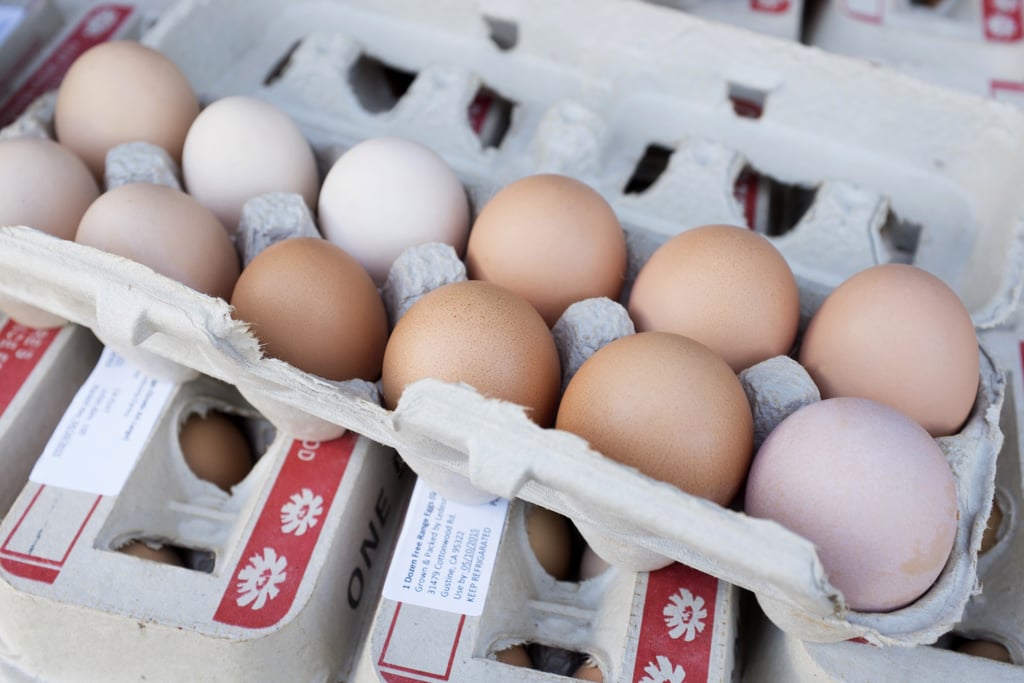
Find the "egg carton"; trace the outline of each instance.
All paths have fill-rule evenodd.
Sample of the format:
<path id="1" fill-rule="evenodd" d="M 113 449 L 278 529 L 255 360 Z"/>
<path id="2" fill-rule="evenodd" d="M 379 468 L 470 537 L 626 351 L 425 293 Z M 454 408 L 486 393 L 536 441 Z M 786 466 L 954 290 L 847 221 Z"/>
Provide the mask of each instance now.
<path id="1" fill-rule="evenodd" d="M 1017 180 L 1024 175 L 1024 115 L 1016 109 L 933 87 L 856 62 L 707 22 L 663 8 L 623 2 L 527 2 L 463 0 L 429 8 L 410 0 L 349 0 L 332 3 L 184 2 L 171 8 L 145 39 L 180 64 L 204 102 L 229 94 L 252 93 L 274 102 L 298 120 L 326 167 L 343 149 L 373 134 L 404 135 L 435 147 L 463 179 L 475 210 L 505 183 L 534 171 L 562 172 L 587 181 L 610 201 L 627 229 L 631 276 L 661 242 L 677 232 L 712 222 L 744 223 L 731 189 L 747 166 L 795 186 L 813 188 L 813 202 L 791 231 L 770 238 L 788 259 L 800 286 L 804 321 L 847 276 L 882 261 L 911 260 L 947 281 L 966 302 L 979 329 L 1000 325 L 1020 299 L 1024 203 Z M 399 450 L 411 466 L 447 495 L 465 500 L 501 495 L 543 505 L 571 517 L 602 555 L 627 570 L 649 570 L 677 561 L 756 592 L 786 627 L 818 640 L 858 637 L 889 645 L 933 641 L 955 623 L 975 583 L 975 554 L 991 500 L 1003 378 L 983 351 L 980 400 L 962 434 L 942 441 L 958 475 L 961 508 L 956 551 L 934 590 L 911 607 L 886 615 L 853 614 L 828 580 L 810 543 L 770 522 L 752 519 L 678 491 L 600 457 L 575 436 L 533 426 L 518 407 L 482 398 L 467 388 L 426 380 L 409 388 L 396 411 L 386 411 L 364 394 L 260 356 L 259 345 L 226 305 L 116 257 L 16 226 L 0 228 L 1 291 L 90 327 L 107 344 L 154 358 L 168 373 L 204 373 L 232 384 L 276 426 L 290 433 L 325 439 L 347 427 Z M 417 74 L 407 92 L 386 111 L 367 111 L 348 74 L 369 64 Z M 481 139 L 465 112 L 480 92 L 491 92 L 514 104 L 505 135 Z M 672 150 L 665 168 L 642 193 L 624 191 L 651 146 Z M 729 96 L 760 98 L 761 116 L 740 115 Z"/>
<path id="2" fill-rule="evenodd" d="M 791 40 L 799 40 L 804 4 L 803 0 L 646 0 L 650 2 L 681 10 L 705 19 L 727 23 L 761 33 Z"/>
<path id="3" fill-rule="evenodd" d="M 0 4 L 0 82 L 6 82 L 14 78 L 21 69 L 61 26 L 62 16 L 56 5 L 50 0 L 7 0 Z"/>
<path id="4" fill-rule="evenodd" d="M 47 330 L 37 330 L 25 327 L 0 315 L 0 473 L 0 520 L 4 517 L 14 502 L 37 454 L 41 452 L 50 434 L 81 384 L 99 357 L 100 344 L 86 328 L 74 325 Z"/>
<path id="5" fill-rule="evenodd" d="M 250 680 L 337 681 L 346 676 L 365 632 L 413 479 L 394 452 L 351 432 L 329 443 L 297 440 L 273 429 L 229 386 L 206 377 L 187 384 L 159 383 L 146 400 L 158 408 L 153 432 L 141 435 L 145 447 L 120 491 L 100 494 L 65 450 L 63 472 L 19 477 L 20 492 L 0 526 L 0 679 L 33 681 L 227 681 Z M 196 476 L 186 463 L 178 441 L 178 428 L 190 415 L 219 410 L 245 423 L 259 458 L 251 472 L 228 492 Z M 116 552 L 134 540 L 176 549 L 186 560 L 182 567 Z M 95 407 L 102 413 L 114 386 L 93 385 L 104 398 L 73 404 L 75 424 L 97 431 L 101 425 L 87 416 Z M 128 417 L 117 422 L 118 432 L 143 424 Z M 26 451 L 21 457 L 30 465 L 39 453 Z M 74 476 L 69 487 L 53 483 Z M 73 634 L 55 642 L 54 633 Z M 105 351 L 99 363 L 113 362 Z"/>
<path id="6" fill-rule="evenodd" d="M 581 581 L 557 580 L 545 571 L 531 548 L 525 521 L 531 505 L 513 500 L 501 536 L 494 570 L 480 616 L 462 614 L 383 597 L 378 607 L 352 679 L 353 683 L 396 683 L 413 680 L 493 681 L 500 683 L 547 681 L 555 674 L 571 676 L 584 657 L 599 668 L 604 681 L 679 680 L 700 683 L 727 683 L 737 679 L 739 671 L 735 656 L 740 589 L 679 563 L 653 572 L 632 572 L 612 567 Z M 496 654 L 521 643 L 534 650 L 534 659 L 548 663 L 548 673 L 496 660 Z"/>
<path id="7" fill-rule="evenodd" d="M 823 0 L 808 25 L 805 41 L 830 51 L 858 57 L 880 63 L 927 81 L 1024 106 L 1024 4 L 1016 0 L 1002 1 L 940 0 L 932 6 L 915 5 L 907 0 Z"/>

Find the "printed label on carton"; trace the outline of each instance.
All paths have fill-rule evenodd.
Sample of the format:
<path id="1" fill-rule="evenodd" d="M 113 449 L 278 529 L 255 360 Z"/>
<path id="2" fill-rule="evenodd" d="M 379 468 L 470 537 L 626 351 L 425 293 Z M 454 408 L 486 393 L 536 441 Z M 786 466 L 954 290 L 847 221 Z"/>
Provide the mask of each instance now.
<path id="1" fill-rule="evenodd" d="M 292 445 L 268 496 L 214 617 L 214 621 L 246 628 L 267 628 L 280 622 L 288 613 L 300 587 L 323 527 L 321 522 L 333 503 L 358 438 L 355 433 L 348 432 L 342 437 L 326 442 L 296 440 Z"/>
<path id="2" fill-rule="evenodd" d="M 0 127 L 10 124 L 30 104 L 43 94 L 58 87 L 69 67 L 80 55 L 90 48 L 115 37 L 135 11 L 131 5 L 101 4 L 89 10 L 55 49 L 51 51 L 44 62 L 40 64 L 17 91 L 0 108 Z"/>
<path id="3" fill-rule="evenodd" d="M 32 470 L 29 481 L 99 495 L 118 495 L 140 455 L 175 386 L 173 382 L 150 378 L 108 347 L 103 352 L 93 371 L 76 394 Z"/>
<path id="4" fill-rule="evenodd" d="M 1018 42 L 1024 35 L 1024 10 L 1022 0 L 984 0 L 983 7 L 983 17 L 985 36 L 989 42 Z"/>
<path id="5" fill-rule="evenodd" d="M 0 43 L 4 42 L 13 32 L 23 20 L 26 14 L 25 8 L 16 6 L 6 5 L 0 5 Z"/>
<path id="6" fill-rule="evenodd" d="M 41 330 L 30 328 L 9 320 L 0 329 L 0 416 L 2 416 L 41 359 L 61 329 Z"/>
<path id="7" fill-rule="evenodd" d="M 632 680 L 638 683 L 658 683 L 679 681 L 702 682 L 708 680 L 716 608 L 720 583 L 718 579 L 680 563 L 649 573 L 637 650 L 637 656 Z"/>
<path id="8" fill-rule="evenodd" d="M 508 509 L 508 500 L 497 498 L 482 505 L 466 505 L 447 500 L 419 478 L 416 483 L 383 590 L 384 598 L 462 615 L 479 616 L 482 612 L 497 554 L 498 543 Z"/>

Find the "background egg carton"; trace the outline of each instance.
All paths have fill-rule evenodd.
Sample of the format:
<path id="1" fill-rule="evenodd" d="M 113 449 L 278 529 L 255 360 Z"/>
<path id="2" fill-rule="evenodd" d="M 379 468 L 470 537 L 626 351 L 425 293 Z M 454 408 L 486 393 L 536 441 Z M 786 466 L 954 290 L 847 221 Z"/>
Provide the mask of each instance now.
<path id="1" fill-rule="evenodd" d="M 370 135 L 389 133 L 419 139 L 438 150 L 463 179 L 476 210 L 503 184 L 536 170 L 568 173 L 593 185 L 612 203 L 628 231 L 632 272 L 671 234 L 709 222 L 744 222 L 732 190 L 736 177 L 750 165 L 786 185 L 813 188 L 813 202 L 791 231 L 770 237 L 788 259 L 800 283 L 804 319 L 846 277 L 879 261 L 910 260 L 944 278 L 964 298 L 978 327 L 998 326 L 1019 299 L 1024 199 L 1017 190 L 1024 171 L 1024 118 L 1012 108 L 933 88 L 859 63 L 704 22 L 664 8 L 621 2 L 512 2 L 454 2 L 435 9 L 410 1 L 332 3 L 180 3 L 169 10 L 145 39 L 180 64 L 205 102 L 228 94 L 255 93 L 294 115 L 327 166 L 345 148 Z M 974 583 L 974 555 L 988 514 L 1002 381 L 983 353 L 982 397 L 962 437 L 943 441 L 960 479 L 961 521 L 957 550 L 934 591 L 910 608 L 886 615 L 848 614 L 809 543 L 769 521 L 753 520 L 656 482 L 598 456 L 572 435 L 535 428 L 516 407 L 481 398 L 465 388 L 428 381 L 413 386 L 394 413 L 337 385 L 260 355 L 257 341 L 230 317 L 227 305 L 155 275 L 147 268 L 21 227 L 0 228 L 0 267 L 16 276 L 0 281 L 0 290 L 89 326 L 105 340 L 235 384 L 278 427 L 293 433 L 346 426 L 396 448 L 438 488 L 465 496 L 504 495 L 542 504 L 572 517 L 600 552 L 628 569 L 648 569 L 676 560 L 760 593 L 783 623 L 821 640 L 862 636 L 874 642 L 904 644 L 934 640 L 954 623 Z M 495 93 L 511 107 L 508 131 L 481 140 L 465 113 L 480 93 Z M 643 191 L 625 191 L 654 150 L 668 162 Z M 413 77 L 403 95 L 365 86 L 382 74 Z M 736 99 L 757 100 L 760 113 L 739 109 Z M 577 473 L 585 469 L 602 486 L 584 487 Z"/>
<path id="2" fill-rule="evenodd" d="M 605 681 L 662 680 L 661 676 L 680 676 L 680 669 L 688 682 L 727 683 L 737 678 L 736 645 L 740 591 L 734 586 L 677 563 L 653 572 L 632 572 L 611 567 L 591 578 L 559 581 L 545 572 L 531 548 L 526 523 L 531 505 L 513 500 L 509 509 L 482 615 L 468 616 L 382 598 L 353 674 L 352 683 L 392 683 L 410 674 L 459 681 L 527 682 L 552 680 L 552 674 L 499 662 L 494 656 L 512 645 L 525 644 L 543 657 L 545 647 L 558 651 L 548 658 L 551 672 L 570 676 L 583 655 L 599 667 Z M 673 606 L 693 610 L 675 618 Z"/>
<path id="3" fill-rule="evenodd" d="M 413 479 L 392 451 L 353 433 L 331 442 L 298 441 L 275 431 L 227 384 L 206 378 L 176 386 L 120 494 L 100 495 L 29 481 L 27 472 L 18 482 L 22 489 L 0 525 L 0 677 L 9 680 L 77 681 L 82 679 L 111 681 L 252 680 L 332 681 L 346 676 L 364 635 Z M 258 459 L 252 471 L 228 493 L 192 474 L 177 442 L 180 425 L 192 414 L 218 410 L 244 421 Z M 136 538 L 176 549 L 185 559 L 183 568 L 116 552 Z M 312 506 L 307 526 L 284 528 L 284 504 L 306 494 L 320 496 L 321 511 Z M 5 476 L 35 462 L 38 452 L 24 452 L 22 463 L 3 462 Z M 55 643 L 53 633 L 74 634 Z"/>

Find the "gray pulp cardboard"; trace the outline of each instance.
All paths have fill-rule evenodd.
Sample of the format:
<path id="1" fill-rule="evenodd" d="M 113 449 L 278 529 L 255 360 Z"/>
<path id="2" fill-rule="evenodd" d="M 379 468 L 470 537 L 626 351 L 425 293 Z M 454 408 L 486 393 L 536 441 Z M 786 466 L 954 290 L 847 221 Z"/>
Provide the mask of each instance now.
<path id="1" fill-rule="evenodd" d="M 433 146 L 456 170 L 477 210 L 502 184 L 537 170 L 568 173 L 592 185 L 611 202 L 627 230 L 632 276 L 659 243 L 681 231 L 710 222 L 744 223 L 733 184 L 749 165 L 779 181 L 811 190 L 811 204 L 787 233 L 769 237 L 789 261 L 800 285 L 805 317 L 846 277 L 878 262 L 910 260 L 948 282 L 966 303 L 978 328 L 996 327 L 1020 301 L 1024 212 L 1024 111 L 937 88 L 865 64 L 708 22 L 663 7 L 619 2 L 464 0 L 429 7 L 410 0 L 350 0 L 336 3 L 182 2 L 168 10 L 145 38 L 178 62 L 205 103 L 226 94 L 249 93 L 268 99 L 296 118 L 325 164 L 356 141 L 375 134 L 403 135 Z M 984 351 L 980 400 L 964 433 L 943 442 L 960 478 L 961 524 L 954 556 L 930 595 L 909 608 L 881 616 L 849 613 L 808 542 L 772 523 L 744 517 L 609 462 L 572 435 L 533 426 L 518 407 L 483 398 L 467 388 L 426 380 L 409 388 L 395 412 L 386 411 L 365 395 L 260 355 L 258 343 L 222 301 L 204 297 L 145 268 L 80 245 L 59 242 L 25 226 L 0 227 L 0 268 L 18 276 L 0 281 L 0 293 L 25 300 L 91 327 L 103 342 L 178 380 L 201 373 L 229 382 L 282 431 L 327 440 L 348 428 L 398 449 L 415 470 L 448 495 L 480 499 L 498 495 L 533 502 L 570 516 L 600 554 L 626 569 L 647 570 L 678 561 L 758 593 L 778 620 L 807 637 L 829 640 L 857 637 L 891 645 L 932 641 L 956 622 L 975 583 L 975 554 L 991 497 L 1003 379 Z M 365 57 L 417 76 L 406 94 L 387 111 L 369 111 L 350 72 Z M 513 104 L 509 128 L 501 139 L 481 140 L 465 112 L 480 91 L 494 92 Z M 669 150 L 666 169 L 642 193 L 625 190 L 651 145 Z M 736 99 L 757 99 L 757 110 L 736 109 Z M 578 472 L 587 471 L 599 485 L 584 488 Z"/>

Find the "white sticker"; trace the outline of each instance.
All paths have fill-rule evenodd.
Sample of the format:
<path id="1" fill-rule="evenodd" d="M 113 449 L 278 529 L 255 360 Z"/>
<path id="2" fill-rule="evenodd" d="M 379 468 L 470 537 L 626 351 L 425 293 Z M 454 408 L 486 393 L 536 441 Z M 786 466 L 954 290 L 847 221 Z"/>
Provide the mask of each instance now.
<path id="1" fill-rule="evenodd" d="M 24 8 L 10 5 L 0 5 L 0 43 L 4 42 L 13 32 L 25 17 L 26 11 Z"/>
<path id="2" fill-rule="evenodd" d="M 466 505 L 449 501 L 428 486 L 423 480 L 418 478 L 383 589 L 383 596 L 388 599 L 470 616 L 479 616 L 482 612 L 496 558 L 498 545 L 508 508 L 508 501 L 500 497 L 481 505 Z"/>
<path id="3" fill-rule="evenodd" d="M 173 382 L 154 379 L 146 375 L 112 350 L 106 347 L 92 372 L 75 396 L 35 465 L 30 477 L 36 483 L 101 495 L 118 495 L 144 447 L 175 386 Z"/>

